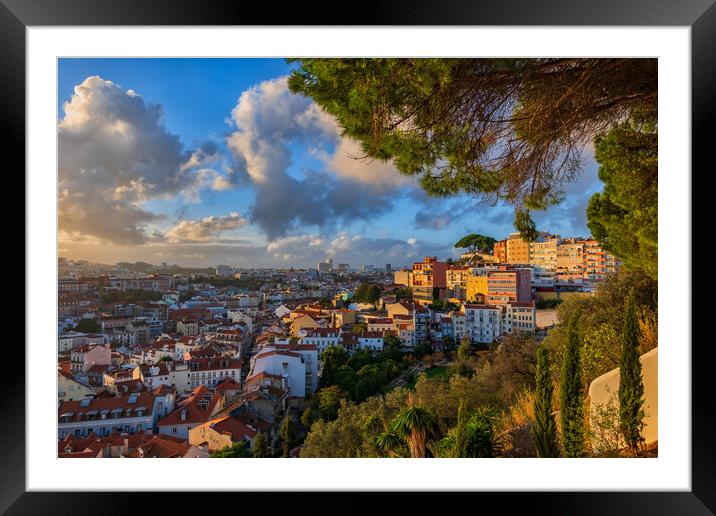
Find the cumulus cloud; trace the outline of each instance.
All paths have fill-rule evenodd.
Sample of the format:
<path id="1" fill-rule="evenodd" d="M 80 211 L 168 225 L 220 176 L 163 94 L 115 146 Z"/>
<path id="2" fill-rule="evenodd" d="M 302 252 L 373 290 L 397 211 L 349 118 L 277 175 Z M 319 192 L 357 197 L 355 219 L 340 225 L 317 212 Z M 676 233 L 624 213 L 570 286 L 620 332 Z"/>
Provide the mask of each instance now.
<path id="1" fill-rule="evenodd" d="M 462 199 L 448 203 L 439 202 L 432 206 L 424 206 L 416 212 L 413 223 L 416 228 L 433 230 L 435 231 L 442 230 L 455 224 L 462 220 L 468 215 L 475 212 L 475 204 L 467 199 Z"/>
<path id="2" fill-rule="evenodd" d="M 305 225 L 334 229 L 343 223 L 384 213 L 391 209 L 397 192 L 396 187 L 405 181 L 390 164 L 376 162 L 366 163 L 352 159 L 349 155 L 359 151 L 357 144 L 340 135 L 340 130 L 334 118 L 327 114 L 308 98 L 290 93 L 286 76 L 261 83 L 242 93 L 232 113 L 232 119 L 235 129 L 227 138 L 227 144 L 234 154 L 238 165 L 242 168 L 256 190 L 256 197 L 248 218 L 263 230 L 269 240 L 281 238 Z M 292 162 L 291 144 L 301 144 L 309 148 L 314 156 L 324 163 L 325 169 L 321 171 L 305 171 L 301 179 L 288 174 Z"/>
<path id="3" fill-rule="evenodd" d="M 224 216 L 210 216 L 195 220 L 182 220 L 165 233 L 165 237 L 172 242 L 209 242 L 218 239 L 222 232 L 238 229 L 246 224 L 246 220 L 237 212 L 232 212 L 228 215 Z"/>
<path id="4" fill-rule="evenodd" d="M 65 233 L 95 237 L 103 241 L 124 244 L 139 244 L 148 240 L 146 225 L 164 217 L 141 208 L 141 204 L 151 199 L 173 197 L 184 193 L 188 200 L 197 200 L 197 188 L 223 187 L 220 174 L 205 167 L 217 154 L 216 143 L 206 143 L 194 152 L 185 150 L 178 136 L 171 133 L 165 128 L 163 111 L 160 105 L 146 102 L 133 90 L 123 90 L 119 85 L 93 75 L 75 87 L 72 99 L 64 104 L 64 116 L 58 123 L 59 165 L 59 226 Z"/>
<path id="5" fill-rule="evenodd" d="M 588 236 L 590 232 L 587 226 L 586 207 L 593 194 L 602 190 L 603 184 L 598 176 L 598 166 L 593 156 L 593 152 L 588 148 L 585 154 L 585 166 L 582 174 L 576 181 L 564 184 L 564 201 L 543 211 L 535 211 L 532 215 L 537 225 L 538 229 L 561 234 L 565 236 Z"/>

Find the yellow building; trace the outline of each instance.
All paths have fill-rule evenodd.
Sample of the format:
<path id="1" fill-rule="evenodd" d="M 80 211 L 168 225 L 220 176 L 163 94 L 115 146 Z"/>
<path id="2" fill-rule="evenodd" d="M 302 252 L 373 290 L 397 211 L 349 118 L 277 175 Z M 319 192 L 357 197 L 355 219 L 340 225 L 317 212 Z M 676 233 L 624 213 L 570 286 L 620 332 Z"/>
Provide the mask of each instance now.
<path id="1" fill-rule="evenodd" d="M 394 283 L 397 285 L 411 286 L 411 277 L 412 273 L 408 270 L 400 270 L 394 272 Z"/>
<path id="2" fill-rule="evenodd" d="M 458 267 L 448 267 L 446 274 L 447 288 L 449 293 L 462 300 L 466 299 L 468 279 L 470 276 L 470 269 L 466 267 L 462 268 Z"/>
<path id="3" fill-rule="evenodd" d="M 389 318 L 393 319 L 395 315 L 410 315 L 412 312 L 410 308 L 400 302 L 394 303 L 387 303 L 385 306 Z"/>
<path id="4" fill-rule="evenodd" d="M 530 243 L 522 239 L 519 233 L 512 233 L 507 240 L 507 263 L 514 264 L 530 264 Z"/>
<path id="5" fill-rule="evenodd" d="M 466 300 L 471 301 L 477 299 L 478 295 L 487 296 L 488 292 L 488 276 L 487 271 L 479 271 L 478 274 L 473 274 L 468 277 L 467 283 Z"/>
<path id="6" fill-rule="evenodd" d="M 332 323 L 333 327 L 340 327 L 355 324 L 357 312 L 352 310 L 343 309 L 332 312 Z"/>
<path id="7" fill-rule="evenodd" d="M 559 243 L 560 242 L 558 237 L 553 237 L 542 241 L 530 242 L 530 261 L 531 265 L 544 269 L 553 271 L 557 269 L 557 251 Z"/>
<path id="8" fill-rule="evenodd" d="M 87 398 L 93 398 L 95 394 L 94 390 L 88 386 L 81 383 L 75 379 L 73 375 L 64 371 L 65 370 L 58 369 L 58 381 L 57 385 L 58 393 L 58 400 L 63 402 L 72 401 L 78 401 Z"/>
<path id="9" fill-rule="evenodd" d="M 558 245 L 557 250 L 557 271 L 561 281 L 582 280 L 584 245 L 584 241 L 577 241 L 575 242 L 565 242 Z"/>
<path id="10" fill-rule="evenodd" d="M 189 431 L 189 444 L 197 446 L 207 443 L 209 451 L 217 451 L 231 445 L 235 442 L 244 441 L 248 441 L 251 445 L 257 433 L 258 432 L 236 417 L 228 416 L 224 416 L 212 419 L 194 428 Z"/>
<path id="11" fill-rule="evenodd" d="M 291 336 L 298 336 L 299 332 L 303 329 L 311 329 L 316 328 L 323 327 L 317 318 L 309 314 L 304 314 L 297 317 L 292 321 L 291 326 Z"/>

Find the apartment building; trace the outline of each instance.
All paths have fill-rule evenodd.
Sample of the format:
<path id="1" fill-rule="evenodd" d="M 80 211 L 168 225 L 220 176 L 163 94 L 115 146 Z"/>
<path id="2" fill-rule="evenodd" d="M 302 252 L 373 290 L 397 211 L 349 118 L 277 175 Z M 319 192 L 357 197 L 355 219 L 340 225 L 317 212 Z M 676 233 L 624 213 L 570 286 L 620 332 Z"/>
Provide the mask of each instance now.
<path id="1" fill-rule="evenodd" d="M 447 263 L 438 261 L 436 257 L 425 257 L 423 261 L 414 263 L 412 269 L 412 282 L 413 300 L 418 303 L 425 304 L 432 303 L 435 296 L 434 289 L 437 289 L 437 293 L 438 297 L 442 297 L 447 286 Z"/>
<path id="2" fill-rule="evenodd" d="M 400 270 L 394 272 L 394 283 L 398 285 L 411 286 L 411 278 L 412 272 L 408 270 Z"/>
<path id="3" fill-rule="evenodd" d="M 587 240 L 583 242 L 584 247 L 582 255 L 583 259 L 582 269 L 583 279 L 593 281 L 603 281 L 608 274 L 616 272 L 619 265 L 618 260 L 612 255 L 605 251 L 596 240 Z"/>
<path id="4" fill-rule="evenodd" d="M 508 263 L 507 254 L 507 240 L 498 241 L 494 244 L 493 251 L 494 260 L 498 263 Z"/>
<path id="5" fill-rule="evenodd" d="M 507 259 L 506 262 L 510 264 L 529 264 L 531 256 L 530 249 L 530 243 L 522 239 L 519 232 L 511 233 L 506 241 L 506 255 Z"/>
<path id="6" fill-rule="evenodd" d="M 129 434 L 133 434 L 139 431 L 152 431 L 153 423 L 154 396 L 149 392 L 111 398 L 73 400 L 61 403 L 58 409 L 58 438 L 62 439 L 70 435 L 77 437 L 83 437 L 93 432 L 99 436 L 106 436 L 115 430 Z"/>
<path id="7" fill-rule="evenodd" d="M 559 244 L 557 250 L 557 274 L 554 281 L 559 284 L 581 284 L 583 276 L 583 267 L 584 259 L 583 257 L 584 245 L 583 241 L 570 240 Z"/>
<path id="8" fill-rule="evenodd" d="M 535 267 L 548 271 L 555 271 L 557 268 L 557 250 L 561 240 L 559 236 L 550 236 L 544 236 L 533 242 L 530 242 L 530 264 Z"/>
<path id="9" fill-rule="evenodd" d="M 490 343 L 502 335 L 520 332 L 531 332 L 535 331 L 536 312 L 534 303 L 530 301 L 525 303 L 518 302 L 501 305 L 477 304 L 464 304 L 459 312 L 452 312 L 451 317 L 453 327 L 452 332 L 455 340 L 459 341 L 467 334 L 473 343 Z"/>
<path id="10" fill-rule="evenodd" d="M 446 287 L 448 292 L 448 296 L 451 296 L 461 300 L 466 300 L 467 296 L 468 280 L 470 276 L 470 268 L 466 267 L 448 266 L 446 273 Z"/>
<path id="11" fill-rule="evenodd" d="M 495 267 L 483 267 L 473 269 L 467 281 L 467 300 L 473 302 L 477 301 L 492 305 L 499 305 L 514 302 L 527 302 L 531 300 L 531 270 L 527 268 L 519 268 L 502 265 Z"/>

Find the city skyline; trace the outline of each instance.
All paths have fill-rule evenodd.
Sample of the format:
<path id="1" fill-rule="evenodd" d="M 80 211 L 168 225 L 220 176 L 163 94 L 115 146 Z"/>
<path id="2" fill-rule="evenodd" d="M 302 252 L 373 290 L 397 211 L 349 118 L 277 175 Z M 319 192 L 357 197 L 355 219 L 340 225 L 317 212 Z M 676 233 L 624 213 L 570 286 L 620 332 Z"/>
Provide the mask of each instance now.
<path id="1" fill-rule="evenodd" d="M 366 162 L 350 157 L 360 155 L 359 145 L 341 135 L 335 120 L 308 99 L 288 92 L 285 79 L 291 67 L 282 59 L 63 59 L 59 62 L 58 121 L 60 161 L 59 255 L 71 259 L 113 264 L 121 261 L 178 264 L 188 267 L 207 267 L 224 264 L 234 267 L 315 267 L 316 261 L 329 257 L 357 268 L 367 264 L 405 264 L 428 255 L 457 258 L 461 251 L 452 247 L 463 235 L 474 232 L 502 238 L 514 230 L 512 207 L 479 205 L 465 194 L 442 199 L 428 197 L 413 178 L 400 175 L 389 163 Z M 593 158 L 588 154 L 580 180 L 566 185 L 566 201 L 545 211 L 533 213 L 538 229 L 566 235 L 588 236 L 584 211 L 589 197 L 601 188 Z"/>

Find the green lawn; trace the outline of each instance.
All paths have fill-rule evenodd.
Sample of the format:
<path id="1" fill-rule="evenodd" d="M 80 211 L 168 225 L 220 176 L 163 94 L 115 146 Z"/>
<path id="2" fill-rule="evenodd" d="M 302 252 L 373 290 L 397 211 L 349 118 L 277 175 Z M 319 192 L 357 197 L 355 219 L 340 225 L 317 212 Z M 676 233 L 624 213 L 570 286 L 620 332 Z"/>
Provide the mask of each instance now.
<path id="1" fill-rule="evenodd" d="M 429 378 L 441 377 L 447 379 L 452 375 L 448 366 L 440 366 L 433 368 L 428 368 L 419 374 L 424 374 Z M 412 390 L 414 389 L 417 377 L 413 381 L 406 384 L 406 387 Z"/>

